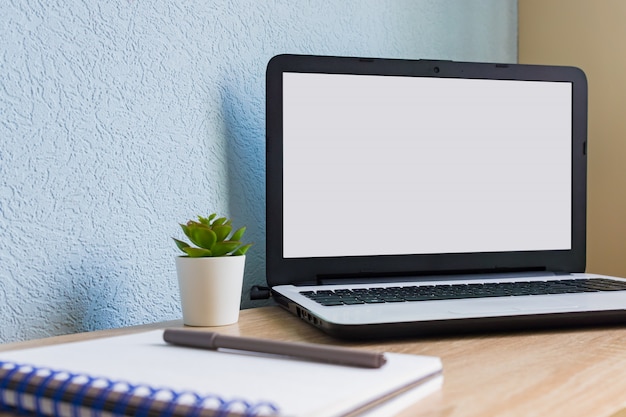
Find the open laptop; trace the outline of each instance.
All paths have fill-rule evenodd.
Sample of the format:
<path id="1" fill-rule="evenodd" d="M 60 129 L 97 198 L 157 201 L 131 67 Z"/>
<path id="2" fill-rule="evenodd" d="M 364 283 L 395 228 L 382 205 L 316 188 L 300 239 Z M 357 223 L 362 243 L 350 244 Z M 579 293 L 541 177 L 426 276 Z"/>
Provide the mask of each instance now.
<path id="1" fill-rule="evenodd" d="M 585 273 L 586 245 L 587 83 L 583 71 L 573 67 L 289 55 L 278 55 L 267 66 L 267 282 L 277 303 L 319 329 L 340 338 L 366 338 L 548 327 L 626 323 L 626 280 Z"/>

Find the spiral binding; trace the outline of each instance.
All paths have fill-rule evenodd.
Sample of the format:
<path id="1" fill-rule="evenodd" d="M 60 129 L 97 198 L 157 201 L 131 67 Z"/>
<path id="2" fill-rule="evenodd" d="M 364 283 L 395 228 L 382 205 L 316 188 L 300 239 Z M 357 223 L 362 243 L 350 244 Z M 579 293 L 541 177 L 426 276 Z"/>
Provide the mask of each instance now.
<path id="1" fill-rule="evenodd" d="M 279 414 L 278 409 L 274 404 L 264 401 L 253 403 L 237 398 L 226 400 L 216 395 L 203 396 L 189 391 L 175 391 L 168 388 L 155 388 L 142 384 L 131 384 L 127 382 L 93 377 L 84 374 L 61 371 L 4 361 L 0 361 L 0 411 L 16 411 L 26 413 L 34 413 L 39 416 L 62 416 L 61 404 L 71 405 L 71 417 L 80 417 L 82 408 L 90 409 L 92 415 L 99 415 L 104 412 L 110 415 L 119 416 L 131 415 L 139 417 L 147 417 L 155 413 L 164 417 L 175 417 L 184 413 L 185 417 L 201 417 L 203 412 L 211 411 L 215 417 L 225 417 L 233 413 L 248 417 L 253 417 Z M 43 400 L 52 401 L 52 412 L 44 407 Z M 114 389 L 121 386 L 126 386 L 124 392 Z M 31 407 L 27 404 L 29 396 L 33 400 Z M 159 399 L 165 395 L 169 396 L 168 400 Z M 10 392 L 13 396 L 13 401 L 9 397 Z"/>

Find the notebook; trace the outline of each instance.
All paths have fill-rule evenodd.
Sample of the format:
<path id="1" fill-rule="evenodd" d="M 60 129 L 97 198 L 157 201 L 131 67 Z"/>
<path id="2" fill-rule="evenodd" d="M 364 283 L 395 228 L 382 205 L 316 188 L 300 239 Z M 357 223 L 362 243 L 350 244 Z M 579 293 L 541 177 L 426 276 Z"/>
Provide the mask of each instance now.
<path id="1" fill-rule="evenodd" d="M 304 361 L 278 356 L 243 353 L 236 351 L 216 351 L 167 345 L 162 338 L 163 330 L 142 333 L 0 353 L 0 412 L 4 409 L 34 412 L 38 415 L 66 417 L 101 415 L 158 416 L 345 416 L 350 415 L 387 416 L 438 389 L 442 383 L 442 366 L 439 357 L 386 353 L 387 363 L 380 368 L 372 369 Z"/>
<path id="2" fill-rule="evenodd" d="M 349 338 L 395 337 L 450 333 L 623 323 L 626 319 L 626 286 L 623 279 L 586 273 L 587 82 L 583 71 L 573 67 L 317 56 L 279 55 L 270 60 L 266 72 L 267 282 L 278 305 L 333 336 Z"/>

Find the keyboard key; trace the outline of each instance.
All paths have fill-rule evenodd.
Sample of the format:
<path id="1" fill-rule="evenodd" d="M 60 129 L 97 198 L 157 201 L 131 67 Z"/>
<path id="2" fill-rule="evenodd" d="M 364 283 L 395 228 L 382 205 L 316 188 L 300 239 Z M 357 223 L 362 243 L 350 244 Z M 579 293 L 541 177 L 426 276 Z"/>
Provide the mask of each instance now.
<path id="1" fill-rule="evenodd" d="M 411 302 L 489 297 L 528 296 L 551 294 L 561 294 L 606 291 L 626 291 L 626 282 L 619 281 L 602 278 L 585 278 L 583 279 L 574 279 L 547 281 L 533 281 L 477 284 L 435 285 L 419 285 L 399 287 L 384 287 L 311 291 L 301 291 L 300 294 L 325 306 Z"/>

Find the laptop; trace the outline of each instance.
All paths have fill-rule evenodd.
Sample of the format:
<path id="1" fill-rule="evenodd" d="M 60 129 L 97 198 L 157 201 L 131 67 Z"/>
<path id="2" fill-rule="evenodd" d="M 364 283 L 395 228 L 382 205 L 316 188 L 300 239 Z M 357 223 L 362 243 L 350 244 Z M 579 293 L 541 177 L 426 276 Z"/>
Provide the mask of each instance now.
<path id="1" fill-rule="evenodd" d="M 288 311 L 332 336 L 343 338 L 415 337 L 435 334 L 617 324 L 626 323 L 626 279 L 586 273 L 587 82 L 583 71 L 573 67 L 295 55 L 278 55 L 268 63 L 266 76 L 267 180 L 267 282 L 274 300 Z"/>

